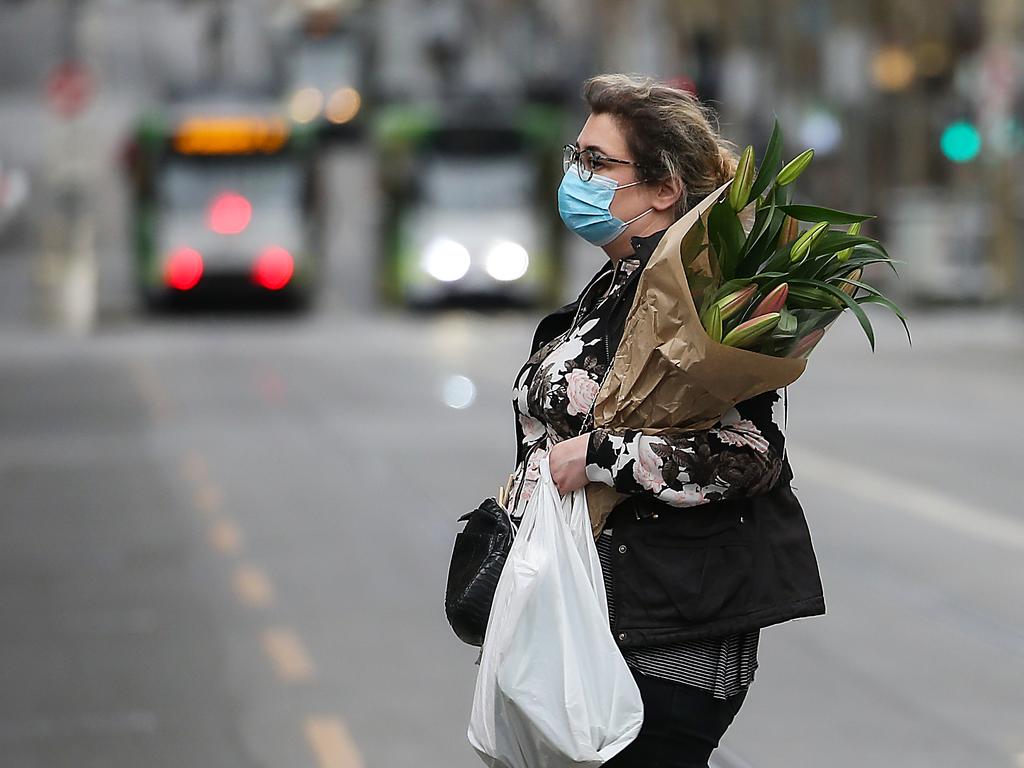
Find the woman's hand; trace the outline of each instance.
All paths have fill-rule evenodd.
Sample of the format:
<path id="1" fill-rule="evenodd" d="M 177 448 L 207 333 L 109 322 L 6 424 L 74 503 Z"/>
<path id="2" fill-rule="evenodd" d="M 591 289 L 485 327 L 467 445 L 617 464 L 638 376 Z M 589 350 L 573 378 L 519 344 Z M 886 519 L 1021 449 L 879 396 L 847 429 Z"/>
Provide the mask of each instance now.
<path id="1" fill-rule="evenodd" d="M 549 466 L 551 475 L 561 495 L 566 495 L 586 485 L 589 481 L 586 474 L 586 459 L 590 432 L 562 441 L 554 445 L 549 452 Z"/>

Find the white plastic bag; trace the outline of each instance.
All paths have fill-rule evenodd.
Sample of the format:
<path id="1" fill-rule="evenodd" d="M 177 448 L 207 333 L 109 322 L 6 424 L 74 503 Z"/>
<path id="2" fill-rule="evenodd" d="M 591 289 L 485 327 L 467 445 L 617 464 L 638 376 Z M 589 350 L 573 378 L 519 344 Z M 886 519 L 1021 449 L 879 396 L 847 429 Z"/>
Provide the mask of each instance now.
<path id="1" fill-rule="evenodd" d="M 491 768 L 542 768 L 597 767 L 611 759 L 635 738 L 643 721 L 643 705 L 637 685 L 611 635 L 603 580 L 583 489 L 560 498 L 545 457 L 540 464 L 541 477 L 526 506 L 523 518 L 497 585 L 482 650 L 468 734 L 470 743 Z"/>

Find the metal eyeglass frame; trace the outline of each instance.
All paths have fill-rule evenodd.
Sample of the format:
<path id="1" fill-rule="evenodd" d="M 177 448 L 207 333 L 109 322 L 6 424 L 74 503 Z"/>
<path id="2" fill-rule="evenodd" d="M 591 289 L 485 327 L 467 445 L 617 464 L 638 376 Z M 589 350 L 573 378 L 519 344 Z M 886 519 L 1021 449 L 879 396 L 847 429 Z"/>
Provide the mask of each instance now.
<path id="1" fill-rule="evenodd" d="M 642 170 L 640 164 L 632 161 L 617 159 L 606 156 L 589 149 L 580 150 L 574 144 L 564 144 L 563 149 L 563 172 L 568 172 L 570 167 L 575 166 L 579 177 L 585 182 L 589 181 L 594 175 L 593 166 L 595 162 L 610 163 L 625 165 L 631 165 Z M 585 153 L 591 168 L 585 168 L 582 161 Z"/>

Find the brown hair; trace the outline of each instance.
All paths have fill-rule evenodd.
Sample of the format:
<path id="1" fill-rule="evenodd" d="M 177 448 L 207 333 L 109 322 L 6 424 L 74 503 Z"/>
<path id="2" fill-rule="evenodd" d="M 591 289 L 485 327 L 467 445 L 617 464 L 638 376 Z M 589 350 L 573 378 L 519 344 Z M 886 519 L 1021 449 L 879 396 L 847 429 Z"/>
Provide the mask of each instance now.
<path id="1" fill-rule="evenodd" d="M 735 144 L 721 137 L 712 123 L 713 113 L 695 95 L 645 76 L 621 74 L 606 74 L 589 78 L 583 85 L 583 97 L 593 113 L 612 115 L 624 132 L 629 149 L 640 168 L 644 181 L 659 181 L 673 177 L 680 180 L 683 190 L 673 212 L 676 219 L 717 188 L 734 176 L 738 160 Z"/>

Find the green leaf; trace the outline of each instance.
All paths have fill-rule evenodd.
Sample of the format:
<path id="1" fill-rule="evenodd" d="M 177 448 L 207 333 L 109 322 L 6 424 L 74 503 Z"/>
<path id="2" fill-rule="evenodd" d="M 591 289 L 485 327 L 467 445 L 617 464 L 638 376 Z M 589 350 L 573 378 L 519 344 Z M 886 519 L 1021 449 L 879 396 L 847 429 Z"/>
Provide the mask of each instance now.
<path id="1" fill-rule="evenodd" d="M 780 321 L 776 327 L 776 331 L 781 334 L 788 335 L 795 333 L 798 323 L 796 316 L 786 308 L 781 309 Z"/>
<path id="2" fill-rule="evenodd" d="M 758 268 L 771 252 L 778 238 L 785 216 L 777 209 L 773 200 L 764 210 L 770 214 L 760 232 L 755 237 L 753 228 L 747 242 L 739 264 L 736 270 L 737 275 L 747 276 L 756 273 Z"/>
<path id="3" fill-rule="evenodd" d="M 788 243 L 784 245 L 777 246 L 774 252 L 763 265 L 763 271 L 784 273 L 789 275 L 789 259 L 790 253 L 793 243 Z"/>
<path id="4" fill-rule="evenodd" d="M 886 306 L 894 312 L 900 320 L 907 334 L 909 343 L 912 347 L 912 341 L 905 316 L 901 310 L 892 301 L 885 297 L 880 295 L 870 295 L 856 299 L 857 303 L 876 303 Z"/>
<path id="5" fill-rule="evenodd" d="M 768 142 L 763 159 L 754 182 L 751 188 L 748 199 L 753 199 L 761 195 L 774 180 L 782 165 L 782 135 L 776 115 L 773 124 L 773 129 Z"/>
<path id="6" fill-rule="evenodd" d="M 708 227 L 711 234 L 711 240 L 716 246 L 722 277 L 727 280 L 735 277 L 735 271 L 744 242 L 745 236 L 740 222 L 735 212 L 726 200 L 713 205 L 708 217 Z"/>
<path id="7" fill-rule="evenodd" d="M 770 225 L 772 215 L 774 211 L 774 204 L 768 205 L 759 205 L 749 234 L 746 239 L 742 253 L 744 257 L 750 250 L 754 243 L 761 235 L 764 231 L 766 227 Z"/>
<path id="8" fill-rule="evenodd" d="M 825 328 L 837 319 L 845 309 L 817 309 L 795 308 L 791 312 L 798 322 L 796 333 L 797 337 L 802 337 L 819 328 Z"/>
<path id="9" fill-rule="evenodd" d="M 869 243 L 859 244 L 854 248 L 859 248 L 862 250 L 875 253 L 886 258 L 891 258 L 889 254 L 883 245 L 879 241 L 868 238 Z"/>
<path id="10" fill-rule="evenodd" d="M 782 206 L 782 210 L 797 220 L 807 222 L 814 222 L 827 221 L 831 224 L 838 225 L 855 223 L 875 218 L 875 215 L 850 213 L 824 207 L 809 205 L 794 204 Z"/>
<path id="11" fill-rule="evenodd" d="M 899 278 L 899 275 L 893 264 L 898 263 L 907 263 L 906 261 L 900 260 L 896 260 L 886 257 L 878 256 L 874 257 L 864 256 L 858 256 L 856 248 L 853 256 L 843 263 L 844 267 L 861 266 L 876 263 L 884 263 L 890 267 Z"/>
<path id="12" fill-rule="evenodd" d="M 718 289 L 713 293 L 709 303 L 716 302 L 727 295 L 743 288 L 750 284 L 751 281 L 747 279 L 732 279 L 720 285 Z"/>
<path id="13" fill-rule="evenodd" d="M 869 319 L 859 304 L 844 292 L 834 286 L 824 282 L 815 280 L 794 280 L 793 284 L 804 284 L 816 286 L 833 295 L 851 309 L 857 318 L 869 341 L 872 351 L 875 352 L 873 330 Z"/>
<path id="14" fill-rule="evenodd" d="M 809 255 L 814 257 L 833 254 L 855 245 L 875 246 L 879 241 L 860 235 L 851 235 L 844 232 L 831 230 L 826 232 L 815 242 L 810 250 Z"/>
<path id="15" fill-rule="evenodd" d="M 773 196 L 775 202 L 778 207 L 782 207 L 791 204 L 792 196 L 790 186 L 775 186 Z"/>
<path id="16" fill-rule="evenodd" d="M 831 279 L 840 281 L 857 287 L 866 290 L 869 294 L 876 295 L 882 295 L 880 291 L 876 288 L 867 283 L 845 277 L 833 277 Z"/>

